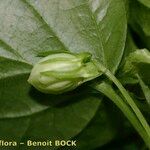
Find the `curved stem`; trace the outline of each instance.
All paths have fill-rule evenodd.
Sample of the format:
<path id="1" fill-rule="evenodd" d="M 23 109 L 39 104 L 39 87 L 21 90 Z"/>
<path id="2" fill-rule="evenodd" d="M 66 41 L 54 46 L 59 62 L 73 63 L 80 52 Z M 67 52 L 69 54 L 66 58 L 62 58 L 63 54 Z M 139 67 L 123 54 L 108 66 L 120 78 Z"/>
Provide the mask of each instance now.
<path id="1" fill-rule="evenodd" d="M 98 70 L 99 68 L 100 73 L 102 72 L 104 74 L 116 85 L 124 98 L 126 103 L 130 106 L 133 111 L 141 124 L 145 130 L 149 138 L 150 138 L 150 128 L 142 113 L 141 113 L 139 109 L 132 98 L 131 98 L 129 94 L 119 81 L 107 68 L 100 63 L 96 61 L 95 60 L 95 65 L 96 63 Z"/>
<path id="2" fill-rule="evenodd" d="M 141 124 L 136 116 L 132 110 L 124 101 L 113 89 L 110 85 L 105 82 L 104 82 L 100 84 L 95 86 L 94 88 L 105 95 L 106 96 L 116 104 L 128 119 L 131 123 L 141 136 L 142 138 L 149 148 L 150 148 L 150 138 Z"/>
<path id="3" fill-rule="evenodd" d="M 136 115 L 146 131 L 150 138 L 150 128 L 147 122 L 137 106 L 134 101 L 130 96 L 126 90 L 114 75 L 108 70 L 107 71 L 106 69 L 105 74 L 108 78 L 114 82 L 114 83 L 118 88 L 122 94 L 126 101 L 130 106 L 133 110 Z"/>
<path id="4" fill-rule="evenodd" d="M 98 62 L 96 60 L 95 64 L 96 63 L 98 68 L 101 74 L 102 71 L 115 85 L 116 85 L 122 94 L 126 101 L 130 106 L 134 112 L 144 128 L 150 138 L 150 128 L 142 113 L 141 113 L 139 109 L 132 98 L 130 96 L 126 90 L 115 76 L 104 66 Z"/>

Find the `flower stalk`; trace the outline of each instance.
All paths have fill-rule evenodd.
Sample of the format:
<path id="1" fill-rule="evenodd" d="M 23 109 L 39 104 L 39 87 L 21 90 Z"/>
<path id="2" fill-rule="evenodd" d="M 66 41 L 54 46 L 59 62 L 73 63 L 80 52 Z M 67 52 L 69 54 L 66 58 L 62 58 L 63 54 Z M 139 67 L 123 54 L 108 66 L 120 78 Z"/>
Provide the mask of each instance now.
<path id="1" fill-rule="evenodd" d="M 149 148 L 150 146 L 150 128 L 146 120 L 134 101 L 126 90 L 115 76 L 103 65 L 96 60 L 92 58 L 91 54 L 86 52 L 77 54 L 69 53 L 61 52 L 63 53 L 58 53 L 49 55 L 40 60 L 33 68 L 29 77 L 28 82 L 34 86 L 37 89 L 42 92 L 50 94 L 59 94 L 70 91 L 74 89 L 85 82 L 94 79 L 99 76 L 103 74 L 113 82 L 118 88 L 123 97 L 123 98 L 117 95 L 115 91 L 111 88 L 111 85 L 105 84 L 95 84 L 91 86 L 100 92 L 101 92 L 114 102 L 122 111 L 132 124 L 141 136 Z"/>

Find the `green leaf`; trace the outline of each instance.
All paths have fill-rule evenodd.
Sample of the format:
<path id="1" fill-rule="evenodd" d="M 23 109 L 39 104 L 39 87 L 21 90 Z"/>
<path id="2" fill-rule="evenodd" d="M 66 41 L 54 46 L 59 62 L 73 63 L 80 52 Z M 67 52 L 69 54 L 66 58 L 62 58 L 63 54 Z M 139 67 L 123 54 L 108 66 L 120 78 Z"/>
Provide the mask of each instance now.
<path id="1" fill-rule="evenodd" d="M 150 8 L 150 1 L 148 0 L 138 0 L 138 1 L 147 7 Z"/>
<path id="2" fill-rule="evenodd" d="M 150 74 L 150 53 L 147 49 L 143 49 L 141 50 L 137 50 L 134 52 L 130 53 L 130 54 L 126 59 L 125 63 L 122 69 L 119 74 L 120 76 L 119 78 L 125 83 L 129 83 L 133 82 L 135 80 L 136 83 L 138 79 L 137 78 L 137 74 L 139 74 L 141 76 L 142 80 L 146 82 L 149 86 L 150 82 L 149 78 Z M 131 82 L 130 81 L 131 78 Z"/>
<path id="3" fill-rule="evenodd" d="M 0 82 L 0 109 L 1 127 L 8 123 L 3 122 L 3 119 L 7 119 L 9 124 L 12 124 L 11 130 L 16 126 L 17 128 L 17 119 L 23 120 L 22 125 L 23 129 L 21 128 L 15 131 L 16 136 L 23 139 L 27 137 L 33 138 L 37 138 L 50 136 L 51 139 L 60 138 L 68 139 L 78 134 L 88 123 L 92 119 L 100 104 L 98 99 L 88 95 L 84 95 L 88 91 L 80 90 L 80 95 L 76 92 L 60 96 L 44 95 L 38 92 L 27 83 L 27 79 L 31 70 L 33 64 L 37 62 L 40 58 L 37 55 L 47 53 L 47 51 L 58 51 L 65 50 L 73 52 L 79 52 L 88 51 L 92 53 L 94 57 L 105 64 L 110 69 L 115 72 L 119 64 L 123 54 L 126 36 L 126 14 L 123 0 L 68 0 L 60 1 L 54 0 L 44 1 L 46 0 L 1 0 L 0 3 Z M 53 104 L 62 101 L 67 101 L 68 105 L 57 107 Z M 8 129 L 1 128 L 0 133 L 5 133 L 5 135 L 1 134 L 1 138 L 12 133 L 4 132 Z M 18 120 L 18 126 L 20 124 Z"/>
<path id="4" fill-rule="evenodd" d="M 125 46 L 124 53 L 120 64 L 120 68 L 124 65 L 126 57 L 128 57 L 130 53 L 134 52 L 137 48 L 137 46 L 135 44 L 130 30 L 128 29 L 126 41 Z"/>
<path id="5" fill-rule="evenodd" d="M 77 134 L 82 130 L 89 119 L 89 118 L 93 117 L 94 113 L 93 109 L 95 110 L 99 103 L 96 98 L 94 99 L 93 97 L 87 96 L 89 98 L 80 98 L 80 100 L 77 104 L 76 102 L 69 105 L 52 108 L 51 107 L 46 110 L 34 115 L 30 117 L 30 125 L 26 131 L 26 132 L 23 137 L 25 138 L 23 140 L 24 142 L 30 137 L 31 140 L 41 140 L 45 139 L 46 140 L 48 139 L 53 141 L 54 140 L 62 139 L 65 140 L 72 138 L 73 136 Z"/>
<path id="6" fill-rule="evenodd" d="M 118 129 L 119 125 L 116 123 L 114 122 L 118 119 L 121 119 L 117 117 L 116 114 L 114 107 L 113 108 L 111 103 L 110 102 L 111 108 L 107 102 L 105 105 L 103 104 L 100 105 L 99 109 L 96 114 L 92 120 L 84 130 L 76 137 L 74 138 L 78 140 L 78 149 L 82 150 L 86 149 L 87 150 L 95 149 L 96 148 L 104 145 L 108 143 L 117 136 Z"/>
<path id="7" fill-rule="evenodd" d="M 126 16 L 125 12 L 124 3 L 120 0 L 101 0 L 103 1 L 97 0 L 84 0 L 78 1 L 74 0 L 68 1 L 66 0 L 62 2 L 57 2 L 54 0 L 46 1 L 48 2 L 37 0 L 39 1 L 30 0 L 26 0 L 26 4 L 31 6 L 35 12 L 36 11 L 40 16 L 47 25 L 55 34 L 63 44 L 67 50 L 75 52 L 87 51 L 91 52 L 94 56 L 104 63 L 110 70 L 115 71 L 121 59 L 124 47 L 124 43 L 126 36 Z M 113 59 L 114 55 L 116 56 L 116 59 Z"/>
<path id="8" fill-rule="evenodd" d="M 136 35 L 135 36 L 137 37 L 135 37 L 137 41 L 137 45 L 139 45 L 141 49 L 142 48 L 146 48 L 150 49 L 150 8 L 148 8 L 138 2 L 136 1 L 138 0 L 134 0 L 130 1 L 130 12 L 129 23 L 131 26 L 133 30 L 134 31 L 138 34 Z M 138 38 L 137 35 L 139 36 Z"/>

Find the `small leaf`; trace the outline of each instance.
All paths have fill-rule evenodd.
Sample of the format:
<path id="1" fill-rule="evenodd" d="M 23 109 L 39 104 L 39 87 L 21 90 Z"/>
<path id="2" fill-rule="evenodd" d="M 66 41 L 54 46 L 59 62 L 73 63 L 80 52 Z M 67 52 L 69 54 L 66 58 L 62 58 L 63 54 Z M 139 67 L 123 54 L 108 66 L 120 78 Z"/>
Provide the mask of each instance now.
<path id="1" fill-rule="evenodd" d="M 144 49 L 140 50 L 136 50 L 135 52 L 130 53 L 130 54 L 126 59 L 123 67 L 119 74 L 120 76 L 120 80 L 122 80 L 126 79 L 127 81 L 131 81 L 127 79 L 130 79 L 134 81 L 134 79 L 137 80 L 137 76 L 136 75 L 137 73 L 141 76 L 142 80 L 146 81 L 149 86 L 150 82 L 149 78 L 150 74 L 150 52 L 148 50 Z"/>

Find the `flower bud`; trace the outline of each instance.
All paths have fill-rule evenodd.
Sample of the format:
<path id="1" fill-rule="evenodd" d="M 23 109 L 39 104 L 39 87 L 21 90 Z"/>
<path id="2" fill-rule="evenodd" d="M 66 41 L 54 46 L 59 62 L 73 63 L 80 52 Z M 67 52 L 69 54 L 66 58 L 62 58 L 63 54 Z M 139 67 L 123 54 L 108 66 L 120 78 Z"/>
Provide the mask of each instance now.
<path id="1" fill-rule="evenodd" d="M 97 67 L 96 63 L 92 60 L 91 55 L 90 53 L 83 53 L 76 54 L 70 53 L 58 53 L 49 55 L 40 60 L 33 68 L 29 77 L 28 82 L 35 87 L 35 88 L 44 93 L 55 94 L 60 94 L 74 89 L 78 86 L 87 81 L 91 80 L 95 78 L 100 74 Z"/>

